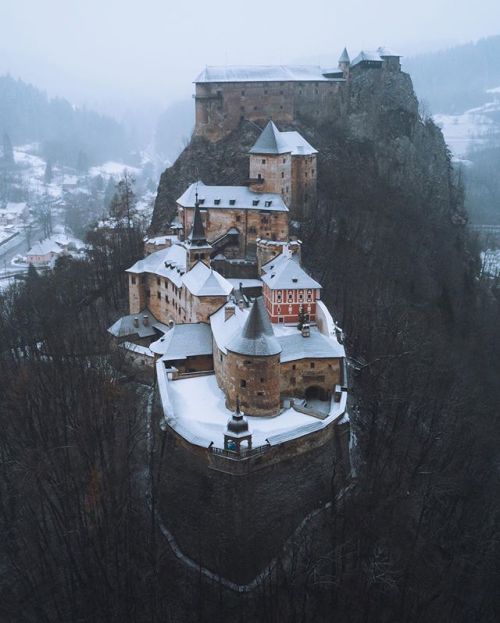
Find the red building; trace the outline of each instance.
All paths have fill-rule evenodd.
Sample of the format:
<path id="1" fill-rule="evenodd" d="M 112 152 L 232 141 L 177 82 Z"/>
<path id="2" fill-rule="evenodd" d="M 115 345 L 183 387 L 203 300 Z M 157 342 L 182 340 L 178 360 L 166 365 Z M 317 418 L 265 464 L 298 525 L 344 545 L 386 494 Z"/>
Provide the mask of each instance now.
<path id="1" fill-rule="evenodd" d="M 316 302 L 320 297 L 321 285 L 309 275 L 305 271 L 300 265 L 298 255 L 292 255 L 285 249 L 283 253 L 270 261 L 262 267 L 263 293 L 267 310 L 273 323 L 298 323 L 301 307 L 307 320 L 314 322 L 316 318 Z"/>

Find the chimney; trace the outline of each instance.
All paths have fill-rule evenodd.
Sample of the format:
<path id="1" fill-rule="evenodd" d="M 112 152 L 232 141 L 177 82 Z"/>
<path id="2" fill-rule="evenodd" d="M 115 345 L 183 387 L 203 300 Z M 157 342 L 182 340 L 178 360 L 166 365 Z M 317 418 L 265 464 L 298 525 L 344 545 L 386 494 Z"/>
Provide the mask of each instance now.
<path id="1" fill-rule="evenodd" d="M 310 337 L 310 327 L 309 323 L 303 323 L 302 326 L 301 331 L 302 337 L 307 338 L 305 337 Z"/>
<path id="2" fill-rule="evenodd" d="M 139 319 L 138 317 L 134 317 L 133 322 L 134 327 L 137 328 L 139 327 Z"/>
<path id="3" fill-rule="evenodd" d="M 244 300 L 243 299 L 239 299 L 238 302 L 238 306 L 240 310 L 243 310 L 245 306 Z"/>
<path id="4" fill-rule="evenodd" d="M 231 317 L 235 315 L 235 306 L 233 305 L 226 305 L 225 310 L 225 321 L 226 321 Z"/>
<path id="5" fill-rule="evenodd" d="M 144 315 L 143 318 L 143 325 L 145 326 L 149 326 L 149 317 L 146 315 Z"/>

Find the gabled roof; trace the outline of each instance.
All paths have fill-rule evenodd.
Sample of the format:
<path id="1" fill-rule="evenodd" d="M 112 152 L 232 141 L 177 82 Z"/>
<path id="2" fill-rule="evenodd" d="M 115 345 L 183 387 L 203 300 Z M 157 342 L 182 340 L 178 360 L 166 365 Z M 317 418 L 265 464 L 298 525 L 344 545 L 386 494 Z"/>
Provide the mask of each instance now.
<path id="1" fill-rule="evenodd" d="M 194 83 L 249 82 L 267 82 L 280 81 L 284 82 L 297 81 L 303 82 L 310 81 L 326 81 L 329 79 L 324 76 L 322 68 L 318 65 L 265 65 L 261 66 L 207 66 L 195 79 Z"/>
<path id="2" fill-rule="evenodd" d="M 134 274 L 149 273 L 162 277 L 166 277 L 178 287 L 182 286 L 182 276 L 186 270 L 186 249 L 180 244 L 173 244 L 172 246 L 152 253 L 129 268 L 126 272 Z"/>
<path id="3" fill-rule="evenodd" d="M 254 302 L 241 333 L 233 338 L 227 345 L 227 349 L 238 354 L 253 356 L 270 356 L 279 354 L 282 348 L 274 334 L 271 322 L 262 297 L 257 297 Z"/>
<path id="4" fill-rule="evenodd" d="M 293 155 L 308 155 L 318 153 L 297 131 L 280 132 L 273 122 L 269 121 L 254 145 L 248 153 L 255 154 L 279 154 L 290 153 Z"/>
<path id="5" fill-rule="evenodd" d="M 288 209 L 280 194 L 276 193 L 267 193 L 251 191 L 247 186 L 211 186 L 205 185 L 201 180 L 190 185 L 177 201 L 180 206 L 186 208 L 195 208 L 197 192 L 201 209 L 245 209 L 261 211 L 278 211 L 287 212 Z"/>
<path id="6" fill-rule="evenodd" d="M 362 51 L 355 58 L 351 63 L 351 67 L 355 66 L 363 62 L 376 62 L 382 64 L 382 59 L 377 51 Z"/>
<path id="7" fill-rule="evenodd" d="M 123 337 L 136 335 L 140 338 L 149 337 L 157 335 L 156 329 L 163 332 L 168 331 L 169 327 L 157 321 L 153 314 L 146 309 L 138 313 L 126 315 L 118 319 L 112 326 L 108 328 L 108 332 L 117 337 Z M 134 322 L 137 318 L 137 328 Z M 144 321 L 145 317 L 147 321 L 145 325 Z"/>
<path id="8" fill-rule="evenodd" d="M 193 323 L 189 324 L 177 324 L 162 337 L 150 345 L 150 350 L 155 353 L 161 355 L 163 361 L 182 360 L 190 357 L 204 355 L 211 355 L 213 350 L 212 341 L 212 333 L 209 325 L 204 323 Z"/>
<path id="9" fill-rule="evenodd" d="M 300 265 L 297 256 L 293 256 L 283 259 L 275 263 L 274 267 L 266 272 L 262 277 L 262 281 L 271 289 L 318 289 L 322 287 L 319 283 L 312 278 Z"/>
<path id="10" fill-rule="evenodd" d="M 332 358 L 340 358 L 345 356 L 345 352 L 343 346 L 335 339 L 324 335 L 315 327 L 310 327 L 310 337 L 303 337 L 301 332 L 297 331 L 293 334 L 281 336 L 277 338 L 282 348 L 282 351 L 280 359 L 281 363 L 309 358 L 315 359 Z"/>
<path id="11" fill-rule="evenodd" d="M 232 291 L 233 287 L 224 277 L 201 261 L 198 261 L 189 272 L 183 276 L 183 283 L 190 292 L 196 296 L 226 296 Z"/>

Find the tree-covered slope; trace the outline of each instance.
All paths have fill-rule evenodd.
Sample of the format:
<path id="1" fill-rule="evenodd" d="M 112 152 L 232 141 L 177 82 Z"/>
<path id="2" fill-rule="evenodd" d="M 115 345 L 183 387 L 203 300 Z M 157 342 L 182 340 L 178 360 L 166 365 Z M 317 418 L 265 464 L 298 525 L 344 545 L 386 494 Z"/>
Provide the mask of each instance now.
<path id="1" fill-rule="evenodd" d="M 6 75 L 0 77 L 0 134 L 7 133 L 14 144 L 41 142 L 44 155 L 49 159 L 76 167 L 79 152 L 84 152 L 91 163 L 122 157 L 126 149 L 126 140 L 124 128 L 114 120 L 90 110 L 75 108 L 67 100 L 60 98 L 49 99 L 45 93 L 31 85 Z"/>

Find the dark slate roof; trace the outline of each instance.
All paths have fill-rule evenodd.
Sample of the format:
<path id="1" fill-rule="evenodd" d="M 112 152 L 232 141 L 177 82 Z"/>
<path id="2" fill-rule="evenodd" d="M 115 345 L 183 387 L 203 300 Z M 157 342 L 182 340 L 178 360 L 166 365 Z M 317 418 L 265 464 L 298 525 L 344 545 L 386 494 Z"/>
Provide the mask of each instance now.
<path id="1" fill-rule="evenodd" d="M 194 215 L 193 224 L 190 234 L 188 236 L 188 240 L 192 243 L 198 245 L 202 245 L 207 243 L 206 236 L 203 224 L 200 211 L 198 202 L 196 202 L 195 207 Z"/>
<path id="2" fill-rule="evenodd" d="M 348 63 L 350 62 L 350 58 L 346 48 L 345 47 L 339 59 L 339 63 L 345 62 Z"/>
<path id="3" fill-rule="evenodd" d="M 275 335 L 262 297 L 257 297 L 254 302 L 241 333 L 233 338 L 227 346 L 227 350 L 240 354 L 251 356 L 267 356 L 276 355 L 281 352 L 281 347 Z"/>
<path id="4" fill-rule="evenodd" d="M 254 145 L 248 153 L 255 154 L 279 154 L 290 153 L 294 155 L 310 155 L 318 152 L 296 131 L 280 132 L 273 122 L 269 121 Z"/>

